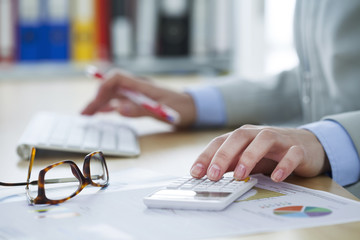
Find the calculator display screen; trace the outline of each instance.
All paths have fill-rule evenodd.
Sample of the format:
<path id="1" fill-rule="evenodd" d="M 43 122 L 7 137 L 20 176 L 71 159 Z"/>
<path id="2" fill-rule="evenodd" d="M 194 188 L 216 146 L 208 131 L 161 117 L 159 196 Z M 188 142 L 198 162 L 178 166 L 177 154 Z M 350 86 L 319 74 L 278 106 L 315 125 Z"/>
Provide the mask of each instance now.
<path id="1" fill-rule="evenodd" d="M 190 190 L 173 190 L 165 189 L 157 192 L 151 195 L 150 198 L 156 199 L 171 200 L 180 200 L 178 199 L 185 200 L 219 200 L 227 197 L 232 193 L 224 192 L 198 192 Z"/>

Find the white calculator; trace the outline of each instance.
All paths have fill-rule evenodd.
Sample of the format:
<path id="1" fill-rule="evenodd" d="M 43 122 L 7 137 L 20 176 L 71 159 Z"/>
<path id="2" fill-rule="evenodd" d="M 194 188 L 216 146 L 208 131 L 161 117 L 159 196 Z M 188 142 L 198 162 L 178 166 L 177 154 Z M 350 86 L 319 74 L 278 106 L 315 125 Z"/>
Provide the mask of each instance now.
<path id="1" fill-rule="evenodd" d="M 237 181 L 231 176 L 225 176 L 218 181 L 211 181 L 205 177 L 200 179 L 193 178 L 189 175 L 174 181 L 164 188 L 157 191 L 144 198 L 144 203 L 150 208 L 188 209 L 197 210 L 222 210 L 253 187 L 257 182 L 257 178 L 250 177 L 242 181 Z"/>

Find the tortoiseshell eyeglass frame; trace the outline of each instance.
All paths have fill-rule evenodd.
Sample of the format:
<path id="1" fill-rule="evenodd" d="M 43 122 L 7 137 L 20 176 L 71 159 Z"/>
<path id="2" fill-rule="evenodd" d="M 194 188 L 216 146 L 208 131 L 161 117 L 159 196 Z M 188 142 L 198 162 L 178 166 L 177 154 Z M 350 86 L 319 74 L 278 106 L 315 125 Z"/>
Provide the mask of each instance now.
<path id="1" fill-rule="evenodd" d="M 31 172 L 35 157 L 36 150 L 32 147 L 31 154 L 29 164 L 27 180 L 26 182 L 14 183 L 6 183 L 0 182 L 0 186 L 18 186 L 25 185 L 26 192 L 29 200 L 30 204 L 58 204 L 66 201 L 72 198 L 78 194 L 88 185 L 90 185 L 103 188 L 109 186 L 109 177 L 108 170 L 105 159 L 101 151 L 92 152 L 85 156 L 84 160 L 83 169 L 83 175 L 77 165 L 73 161 L 67 160 L 56 163 L 49 166 L 43 169 L 39 172 L 38 181 L 30 181 Z M 76 181 L 80 182 L 78 188 L 74 193 L 67 197 L 62 199 L 47 199 L 45 192 L 45 184 L 72 182 Z M 45 179 L 45 174 L 53 168 L 63 164 L 69 164 L 73 173 L 75 178 Z M 103 178 L 104 182 L 100 184 L 93 181 L 94 178 L 102 177 L 104 176 L 91 176 L 90 169 L 90 161 L 92 157 L 97 154 L 100 156 L 101 163 L 104 170 L 105 177 Z M 30 197 L 30 192 L 29 185 L 38 185 L 38 194 L 36 198 Z"/>

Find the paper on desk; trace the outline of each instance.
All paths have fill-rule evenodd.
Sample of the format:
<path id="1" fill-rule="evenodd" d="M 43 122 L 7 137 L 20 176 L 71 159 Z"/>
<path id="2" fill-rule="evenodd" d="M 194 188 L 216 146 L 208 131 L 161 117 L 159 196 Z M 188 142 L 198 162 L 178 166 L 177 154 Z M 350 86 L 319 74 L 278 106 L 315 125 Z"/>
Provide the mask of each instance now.
<path id="1" fill-rule="evenodd" d="M 123 189 L 119 184 L 117 189 L 112 191 L 101 191 L 96 194 L 78 196 L 62 205 L 46 207 L 30 207 L 23 201 L 12 202 L 0 204 L 0 211 L 2 215 L 0 222 L 0 238 L 6 238 L 10 237 L 32 239 L 63 239 L 67 238 L 86 239 L 193 239 L 240 235 L 270 231 L 309 227 L 342 223 L 353 221 L 360 221 L 360 203 L 328 193 L 309 189 L 286 183 L 274 183 L 269 178 L 262 175 L 256 175 L 259 181 L 255 188 L 239 199 L 223 211 L 218 212 L 158 209 L 148 209 L 143 203 L 142 198 L 158 188 L 157 183 L 163 183 L 166 178 L 156 175 L 139 184 L 134 182 L 136 175 L 129 181 L 134 184 L 125 184 Z M 132 190 L 130 186 L 139 186 Z"/>
<path id="2" fill-rule="evenodd" d="M 174 176 L 166 175 L 160 175 L 155 172 L 143 169 L 137 168 L 131 168 L 115 173 L 110 173 L 110 185 L 106 189 L 107 193 L 114 191 L 130 189 L 136 189 L 149 187 L 162 186 L 174 178 Z M 26 201 L 27 199 L 25 191 L 25 186 L 17 186 L 15 187 L 0 187 L 0 207 L 2 203 L 20 201 Z M 81 195 L 92 194 L 99 191 L 99 188 L 85 188 L 81 193 Z M 65 194 L 69 194 L 67 190 L 65 190 Z"/>

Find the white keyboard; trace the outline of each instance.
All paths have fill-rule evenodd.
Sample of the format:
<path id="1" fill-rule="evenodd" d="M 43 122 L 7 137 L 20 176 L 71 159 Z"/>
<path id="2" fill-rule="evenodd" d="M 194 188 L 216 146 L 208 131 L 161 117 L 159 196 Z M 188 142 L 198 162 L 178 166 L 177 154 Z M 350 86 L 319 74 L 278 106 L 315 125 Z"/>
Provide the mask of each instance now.
<path id="1" fill-rule="evenodd" d="M 192 178 L 190 175 L 176 180 L 171 183 L 164 188 L 157 191 L 144 198 L 144 203 L 151 208 L 161 208 L 184 209 L 207 210 L 222 210 L 253 187 L 257 183 L 257 179 L 252 177 L 242 181 L 238 181 L 228 175 L 223 177 L 220 181 L 211 181 L 205 177 L 201 179 Z"/>
<path id="2" fill-rule="evenodd" d="M 118 156 L 136 156 L 140 154 L 140 150 L 137 137 L 134 131 L 128 126 L 117 122 L 102 120 L 94 117 L 77 115 L 66 115 L 46 112 L 42 112 L 34 116 L 29 124 L 26 128 L 18 144 L 17 151 L 21 158 L 26 159 L 29 157 L 31 147 L 35 147 L 39 149 L 82 153 L 86 154 L 92 151 L 101 150 L 105 155 Z"/>

